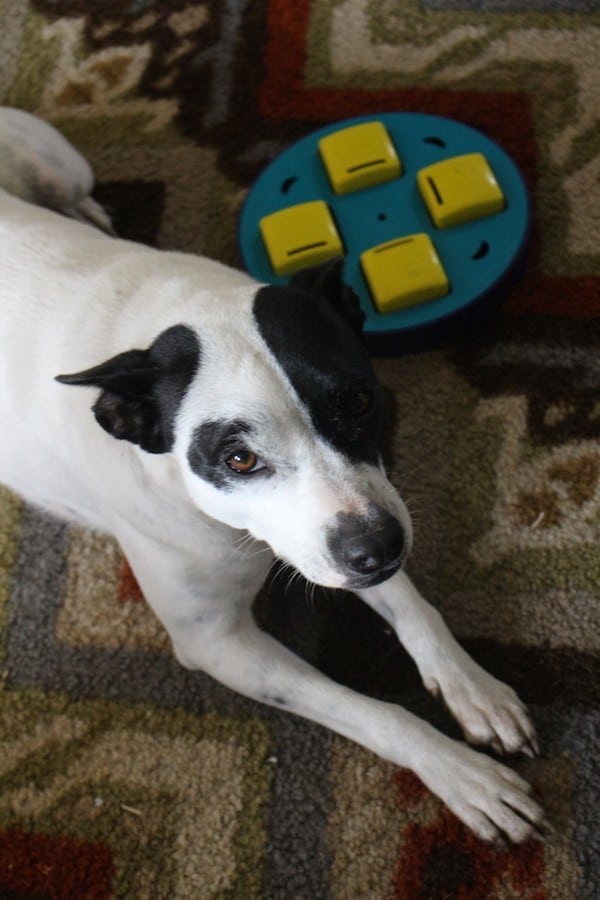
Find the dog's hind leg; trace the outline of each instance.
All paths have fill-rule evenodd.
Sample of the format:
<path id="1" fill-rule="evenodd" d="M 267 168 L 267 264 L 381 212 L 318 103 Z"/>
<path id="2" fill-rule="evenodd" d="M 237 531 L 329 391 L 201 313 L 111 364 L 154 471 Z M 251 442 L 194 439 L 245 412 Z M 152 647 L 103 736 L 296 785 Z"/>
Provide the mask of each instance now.
<path id="1" fill-rule="evenodd" d="M 90 165 L 72 145 L 50 124 L 29 113 L 16 109 L 0 106 L 0 187 L 28 202 L 45 207 L 94 226 L 112 235 L 114 231 L 108 213 L 90 196 L 94 183 L 94 177 Z"/>

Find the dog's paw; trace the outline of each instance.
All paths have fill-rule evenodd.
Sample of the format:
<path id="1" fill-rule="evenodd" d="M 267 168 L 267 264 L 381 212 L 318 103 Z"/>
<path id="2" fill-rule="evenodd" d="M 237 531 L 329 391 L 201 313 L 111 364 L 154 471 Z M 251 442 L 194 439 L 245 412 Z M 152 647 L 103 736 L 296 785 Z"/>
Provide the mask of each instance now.
<path id="1" fill-rule="evenodd" d="M 446 747 L 436 761 L 433 773 L 419 773 L 429 788 L 437 794 L 463 823 L 468 826 L 481 840 L 501 846 L 508 840 L 514 843 L 520 843 L 531 838 L 544 839 L 551 830 L 545 818 L 544 811 L 531 795 L 531 788 L 525 780 L 512 770 L 488 757 L 456 742 L 450 742 L 453 746 L 449 754 Z"/>
<path id="2" fill-rule="evenodd" d="M 535 730 L 526 708 L 512 688 L 487 673 L 468 657 L 461 661 L 460 667 L 448 665 L 446 671 L 441 667 L 434 677 L 425 678 L 425 685 L 433 694 L 441 696 L 452 714 L 460 724 L 467 740 L 476 745 L 488 745 L 498 753 L 522 753 L 530 757 L 539 754 L 539 747 Z"/>

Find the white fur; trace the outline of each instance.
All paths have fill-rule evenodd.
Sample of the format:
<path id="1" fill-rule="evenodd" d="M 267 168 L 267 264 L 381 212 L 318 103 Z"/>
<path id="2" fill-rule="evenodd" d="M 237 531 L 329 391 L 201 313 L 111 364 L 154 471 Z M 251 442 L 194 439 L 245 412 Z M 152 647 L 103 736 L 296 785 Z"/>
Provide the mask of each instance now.
<path id="1" fill-rule="evenodd" d="M 407 511 L 379 466 L 353 465 L 316 434 L 310 420 L 258 332 L 250 311 L 257 286 L 249 277 L 206 259 L 154 250 L 110 238 L 93 229 L 0 192 L 0 434 L 0 478 L 25 497 L 55 513 L 113 534 L 120 541 L 147 599 L 172 638 L 176 654 L 184 665 L 205 671 L 240 693 L 310 718 L 354 740 L 400 766 L 410 767 L 484 840 L 525 840 L 543 821 L 543 811 L 530 796 L 527 784 L 510 769 L 442 734 L 399 707 L 367 698 L 331 681 L 256 627 L 250 607 L 277 553 L 315 582 L 335 587 L 344 583 L 325 550 L 325 525 L 340 511 L 359 512 L 375 501 L 396 516 L 410 534 Z M 483 672 L 453 640 L 438 613 L 423 600 L 401 570 L 381 585 L 357 593 L 392 625 L 414 658 L 427 688 L 442 695 L 470 740 L 504 751 L 533 753 L 537 742 L 528 715 L 512 690 Z M 202 364 L 178 411 L 173 452 L 153 455 L 126 441 L 117 441 L 97 426 L 90 410 L 95 394 L 88 389 L 66 387 L 53 380 L 57 374 L 85 369 L 127 349 L 147 347 L 167 327 L 182 323 L 198 334 L 202 343 Z M 277 476 L 224 492 L 193 474 L 186 459 L 193 429 L 211 415 L 262 421 L 261 441 L 277 464 Z M 245 547 L 246 534 L 255 540 Z"/>
<path id="2" fill-rule="evenodd" d="M 21 198 L 59 211 L 73 218 L 91 223 L 109 233 L 113 233 L 112 224 L 104 209 L 90 196 L 94 182 L 93 173 L 88 163 L 62 135 L 53 126 L 23 111 L 7 107 L 0 107 L 0 187 Z"/>

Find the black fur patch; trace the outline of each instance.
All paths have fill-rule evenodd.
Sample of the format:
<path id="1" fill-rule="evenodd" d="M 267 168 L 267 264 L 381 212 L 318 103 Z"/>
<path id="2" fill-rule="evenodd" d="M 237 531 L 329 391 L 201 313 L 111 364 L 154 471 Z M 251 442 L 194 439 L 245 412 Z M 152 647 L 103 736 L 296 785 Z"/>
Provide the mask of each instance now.
<path id="1" fill-rule="evenodd" d="M 117 439 L 129 440 L 148 452 L 160 453 L 169 451 L 173 446 L 175 418 L 181 402 L 200 364 L 201 352 L 200 344 L 194 332 L 185 325 L 176 325 L 161 333 L 147 350 L 136 349 L 124 352 L 95 367 L 78 373 L 57 376 L 56 380 L 63 384 L 101 388 L 101 392 L 93 406 L 94 414 L 101 427 Z"/>
<path id="2" fill-rule="evenodd" d="M 251 432 L 251 426 L 242 420 L 211 420 L 203 423 L 195 429 L 188 452 L 188 462 L 193 472 L 203 479 L 222 489 L 231 488 L 243 478 L 253 477 L 251 475 L 241 475 L 228 468 L 225 462 L 226 456 L 244 447 Z"/>
<path id="3" fill-rule="evenodd" d="M 294 274 L 289 281 L 289 285 L 325 298 L 357 333 L 362 335 L 363 326 L 366 318 L 357 295 L 351 287 L 343 282 L 343 261 L 337 259 L 321 265 L 304 269 Z"/>
<path id="4" fill-rule="evenodd" d="M 352 461 L 377 463 L 383 436 L 384 417 L 382 388 L 376 377 L 369 357 L 356 328 L 328 297 L 291 286 L 267 286 L 258 290 L 254 303 L 254 315 L 260 334 L 284 371 L 299 398 L 308 410 L 315 428 L 319 434 Z M 370 408 L 359 414 L 357 399 L 366 393 L 372 396 Z"/>
<path id="5" fill-rule="evenodd" d="M 154 363 L 158 365 L 161 374 L 154 393 L 167 449 L 172 447 L 174 436 L 173 429 L 177 412 L 191 382 L 198 370 L 201 359 L 201 347 L 197 336 L 188 326 L 178 325 L 170 328 L 157 337 L 150 349 L 150 357 Z"/>

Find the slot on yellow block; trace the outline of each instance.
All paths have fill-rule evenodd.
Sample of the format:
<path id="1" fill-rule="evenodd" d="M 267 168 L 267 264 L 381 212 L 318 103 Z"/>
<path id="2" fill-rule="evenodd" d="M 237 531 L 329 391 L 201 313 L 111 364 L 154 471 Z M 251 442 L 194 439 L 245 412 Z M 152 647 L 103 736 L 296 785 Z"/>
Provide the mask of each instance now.
<path id="1" fill-rule="evenodd" d="M 330 180 L 332 187 L 336 194 L 344 194 L 381 183 L 402 175 L 402 166 L 388 132 L 383 123 L 375 121 L 349 127 L 329 134 L 319 140 L 318 145 L 322 161 Z"/>
<path id="2" fill-rule="evenodd" d="M 472 153 L 447 159 L 421 169 L 417 174 L 418 187 L 422 198 L 435 225 L 439 228 L 455 226 L 500 212 L 505 208 L 505 197 L 487 160 L 481 153 Z"/>
<path id="3" fill-rule="evenodd" d="M 451 290 L 448 278 L 436 251 L 428 235 L 421 233 L 389 241 L 365 251 L 360 257 L 361 265 L 375 305 L 379 313 L 389 313 L 442 297 Z"/>
<path id="4" fill-rule="evenodd" d="M 279 276 L 287 276 L 303 268 L 319 264 L 329 259 L 343 256 L 344 250 L 341 239 L 326 202 L 318 200 L 295 205 L 265 216 L 259 222 L 260 231 L 274 272 Z"/>

